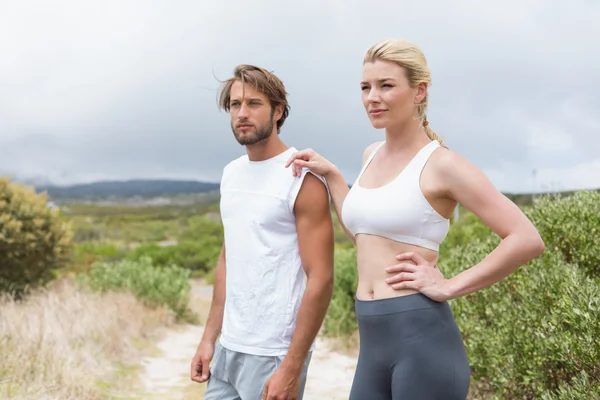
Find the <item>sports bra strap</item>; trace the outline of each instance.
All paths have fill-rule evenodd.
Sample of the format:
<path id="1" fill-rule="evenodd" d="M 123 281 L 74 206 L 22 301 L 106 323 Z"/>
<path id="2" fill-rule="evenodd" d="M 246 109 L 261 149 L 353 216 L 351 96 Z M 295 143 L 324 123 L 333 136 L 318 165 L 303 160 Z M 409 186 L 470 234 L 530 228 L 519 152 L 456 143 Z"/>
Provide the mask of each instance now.
<path id="1" fill-rule="evenodd" d="M 421 173 L 426 164 L 434 150 L 441 146 L 437 140 L 433 140 L 420 151 L 415 157 L 412 163 L 412 167 L 419 173 L 415 174 L 419 177 Z"/>
<path id="2" fill-rule="evenodd" d="M 357 182 L 363 174 L 366 169 L 369 165 L 376 154 L 379 150 L 385 143 L 385 141 L 382 141 L 379 145 L 375 147 L 375 148 L 371 153 L 361 169 L 361 170 L 357 178 Z"/>

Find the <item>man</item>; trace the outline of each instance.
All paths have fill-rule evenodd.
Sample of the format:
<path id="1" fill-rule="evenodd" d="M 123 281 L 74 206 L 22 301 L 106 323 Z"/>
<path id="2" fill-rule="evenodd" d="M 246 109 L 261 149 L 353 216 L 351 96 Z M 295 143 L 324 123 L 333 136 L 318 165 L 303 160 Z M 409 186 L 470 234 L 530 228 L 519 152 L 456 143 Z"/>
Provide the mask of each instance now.
<path id="1" fill-rule="evenodd" d="M 241 65 L 234 69 L 234 76 L 222 84 L 219 106 L 230 113 L 232 130 L 238 142 L 246 148 L 246 154 L 232 161 L 224 168 L 221 183 L 220 211 L 224 227 L 224 243 L 216 269 L 212 304 L 203 335 L 192 362 L 191 379 L 198 382 L 208 382 L 205 400 L 302 399 L 315 338 L 328 308 L 333 288 L 333 227 L 329 205 L 329 195 L 323 179 L 305 170 L 300 177 L 295 177 L 284 165 L 296 148 L 286 146 L 278 136 L 289 112 L 284 85 L 275 75 L 261 68 L 249 65 Z"/>

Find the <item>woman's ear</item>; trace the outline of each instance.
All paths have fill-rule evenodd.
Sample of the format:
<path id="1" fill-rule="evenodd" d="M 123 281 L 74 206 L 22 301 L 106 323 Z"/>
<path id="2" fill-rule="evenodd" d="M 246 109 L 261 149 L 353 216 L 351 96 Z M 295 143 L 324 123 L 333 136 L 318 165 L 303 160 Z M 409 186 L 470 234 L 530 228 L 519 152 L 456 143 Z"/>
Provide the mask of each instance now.
<path id="1" fill-rule="evenodd" d="M 418 85 L 416 89 L 415 104 L 419 104 L 423 101 L 427 94 L 427 84 L 423 82 L 419 84 Z"/>

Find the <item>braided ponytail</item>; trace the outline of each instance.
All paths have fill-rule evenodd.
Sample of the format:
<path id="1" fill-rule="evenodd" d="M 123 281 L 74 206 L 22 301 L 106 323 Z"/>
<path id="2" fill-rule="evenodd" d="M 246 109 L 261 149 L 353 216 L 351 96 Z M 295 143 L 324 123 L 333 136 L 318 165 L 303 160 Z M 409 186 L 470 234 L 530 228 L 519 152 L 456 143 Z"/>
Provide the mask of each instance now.
<path id="1" fill-rule="evenodd" d="M 446 148 L 448 147 L 444 144 L 442 139 L 430 128 L 429 127 L 429 123 L 426 116 L 424 116 L 423 123 L 423 128 L 428 137 L 432 140 L 435 140 L 439 142 L 441 146 Z"/>

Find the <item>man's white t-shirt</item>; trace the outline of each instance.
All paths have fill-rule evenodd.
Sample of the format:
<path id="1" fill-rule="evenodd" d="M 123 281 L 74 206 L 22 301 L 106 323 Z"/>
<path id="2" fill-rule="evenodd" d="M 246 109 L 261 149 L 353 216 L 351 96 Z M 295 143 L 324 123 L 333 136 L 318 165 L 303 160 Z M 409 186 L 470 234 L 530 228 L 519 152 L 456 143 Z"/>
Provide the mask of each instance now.
<path id="1" fill-rule="evenodd" d="M 308 170 L 304 168 L 301 177 L 293 176 L 291 168 L 285 168 L 285 163 L 296 150 L 292 147 L 277 156 L 264 161 L 251 161 L 246 154 L 234 160 L 224 168 L 220 188 L 220 209 L 224 230 L 226 266 L 226 295 L 223 324 L 220 340 L 221 345 L 230 350 L 257 355 L 286 355 L 296 326 L 296 318 L 305 289 L 305 275 L 299 252 L 294 206 L 297 195 Z"/>

